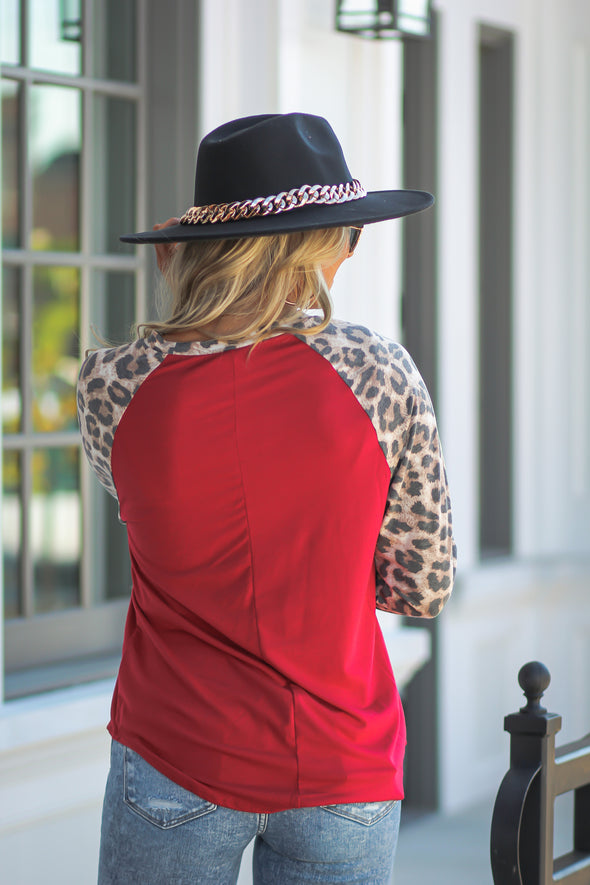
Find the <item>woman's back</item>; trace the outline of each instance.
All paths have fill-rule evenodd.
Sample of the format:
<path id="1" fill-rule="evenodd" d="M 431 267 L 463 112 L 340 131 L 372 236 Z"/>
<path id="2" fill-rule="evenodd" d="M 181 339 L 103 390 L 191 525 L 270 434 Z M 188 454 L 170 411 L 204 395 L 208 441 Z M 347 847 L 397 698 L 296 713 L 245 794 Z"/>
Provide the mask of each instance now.
<path id="1" fill-rule="evenodd" d="M 327 331 L 304 341 L 290 334 L 270 338 L 253 348 L 213 342 L 173 344 L 156 335 L 120 349 L 93 354 L 81 372 L 81 423 L 91 452 L 95 414 L 112 416 L 95 451 L 104 455 L 112 438 L 111 471 L 128 532 L 134 584 L 121 668 L 112 709 L 111 734 L 179 783 L 211 801 L 244 810 L 275 811 L 291 807 L 402 796 L 403 717 L 375 614 L 375 554 L 390 493 L 391 469 L 401 463 L 415 424 L 407 398 L 424 397 L 402 349 L 384 366 L 379 337 L 344 323 L 332 323 Z M 438 473 L 436 498 L 447 499 Z M 410 545 L 424 534 L 416 523 Z"/>

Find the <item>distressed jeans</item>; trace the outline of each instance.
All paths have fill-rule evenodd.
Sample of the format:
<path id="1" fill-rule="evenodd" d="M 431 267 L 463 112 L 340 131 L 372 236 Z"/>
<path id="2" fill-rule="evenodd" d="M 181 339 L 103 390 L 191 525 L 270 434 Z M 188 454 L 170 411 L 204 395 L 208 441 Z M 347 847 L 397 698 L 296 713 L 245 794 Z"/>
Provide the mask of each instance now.
<path id="1" fill-rule="evenodd" d="M 111 766 L 104 801 L 98 883 L 105 885 L 236 885 L 242 853 L 251 840 L 255 839 L 253 858 L 253 878 L 255 885 L 298 885 L 302 883 L 361 883 L 365 885 L 390 885 L 402 804 L 395 800 L 370 803 L 342 804 L 258 814 L 238 811 L 215 805 L 182 788 L 157 771 L 135 752 L 113 740 L 111 755 Z"/>

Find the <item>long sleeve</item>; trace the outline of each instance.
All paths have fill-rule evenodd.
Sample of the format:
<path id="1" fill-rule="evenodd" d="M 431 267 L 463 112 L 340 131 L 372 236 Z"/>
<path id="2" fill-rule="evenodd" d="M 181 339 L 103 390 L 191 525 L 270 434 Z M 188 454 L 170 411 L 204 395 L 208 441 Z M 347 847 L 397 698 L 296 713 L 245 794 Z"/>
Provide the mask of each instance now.
<path id="1" fill-rule="evenodd" d="M 103 486 L 113 497 L 118 498 L 112 474 L 111 459 L 115 433 L 122 416 L 135 393 L 152 371 L 160 365 L 165 355 L 160 347 L 150 346 L 143 338 L 115 348 L 97 350 L 90 353 L 82 364 L 77 385 L 77 402 L 78 418 L 84 450 L 90 466 Z"/>
<path id="2" fill-rule="evenodd" d="M 456 552 L 452 534 L 452 519 L 447 479 L 434 414 L 428 396 L 423 388 L 417 387 L 408 398 L 407 410 L 409 415 L 404 435 L 404 445 L 392 473 L 386 510 L 375 554 L 377 601 L 377 608 L 409 616 L 434 617 L 439 613 L 451 593 L 456 559 Z"/>

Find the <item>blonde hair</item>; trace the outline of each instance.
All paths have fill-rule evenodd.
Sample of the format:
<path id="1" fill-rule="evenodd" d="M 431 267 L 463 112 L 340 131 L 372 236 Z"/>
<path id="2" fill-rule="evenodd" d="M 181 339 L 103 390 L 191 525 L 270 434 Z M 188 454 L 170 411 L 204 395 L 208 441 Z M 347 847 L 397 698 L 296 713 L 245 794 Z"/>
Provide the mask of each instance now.
<path id="1" fill-rule="evenodd" d="M 321 268 L 335 263 L 342 254 L 348 241 L 349 228 L 332 228 L 242 239 L 196 240 L 180 244 L 174 253 L 165 272 L 166 291 L 160 292 L 159 314 L 165 318 L 159 321 L 140 323 L 138 333 L 145 336 L 154 331 L 172 337 L 180 332 L 193 331 L 207 334 L 207 326 L 222 318 L 232 317 L 232 330 L 216 336 L 226 341 L 252 340 L 256 343 L 277 332 L 317 333 L 326 327 L 332 315 L 332 303 Z M 322 309 L 323 317 L 321 323 L 309 330 L 294 326 L 303 311 L 313 306 Z"/>

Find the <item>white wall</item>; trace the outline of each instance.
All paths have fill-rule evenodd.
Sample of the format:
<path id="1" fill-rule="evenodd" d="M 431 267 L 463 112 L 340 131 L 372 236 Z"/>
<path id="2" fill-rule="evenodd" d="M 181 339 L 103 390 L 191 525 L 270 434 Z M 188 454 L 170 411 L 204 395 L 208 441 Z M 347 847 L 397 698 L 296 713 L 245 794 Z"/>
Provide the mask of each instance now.
<path id="1" fill-rule="evenodd" d="M 565 719 L 558 743 L 590 731 L 590 703 L 579 673 L 588 673 L 590 640 L 590 452 L 590 370 L 586 348 L 590 333 L 587 244 L 590 240 L 589 205 L 589 56 L 590 6 L 553 0 L 500 3 L 495 0 L 440 0 L 440 191 L 438 195 L 440 217 L 441 423 L 452 493 L 460 567 L 455 597 L 441 618 L 440 692 L 441 793 L 445 808 L 458 809 L 496 790 L 508 763 L 508 741 L 502 730 L 503 715 L 520 707 L 523 700 L 515 678 L 522 663 L 537 658 L 547 664 L 554 678 L 546 702 Z M 514 493 L 515 559 L 486 565 L 478 562 L 477 293 L 477 28 L 481 22 L 514 31 L 516 38 L 514 253 Z"/>
<path id="2" fill-rule="evenodd" d="M 590 671 L 590 608 L 588 601 L 590 586 L 587 567 L 540 561 L 534 564 L 501 564 L 459 578 L 453 609 L 442 622 L 440 683 L 441 728 L 441 793 L 444 809 L 455 811 L 496 793 L 509 762 L 509 739 L 503 728 L 504 715 L 517 710 L 526 703 L 517 682 L 518 669 L 528 660 L 541 660 L 550 669 L 552 680 L 543 703 L 548 709 L 563 715 L 563 729 L 557 736 L 557 744 L 580 738 L 590 730 L 590 697 L 587 690 L 587 675 Z"/>

